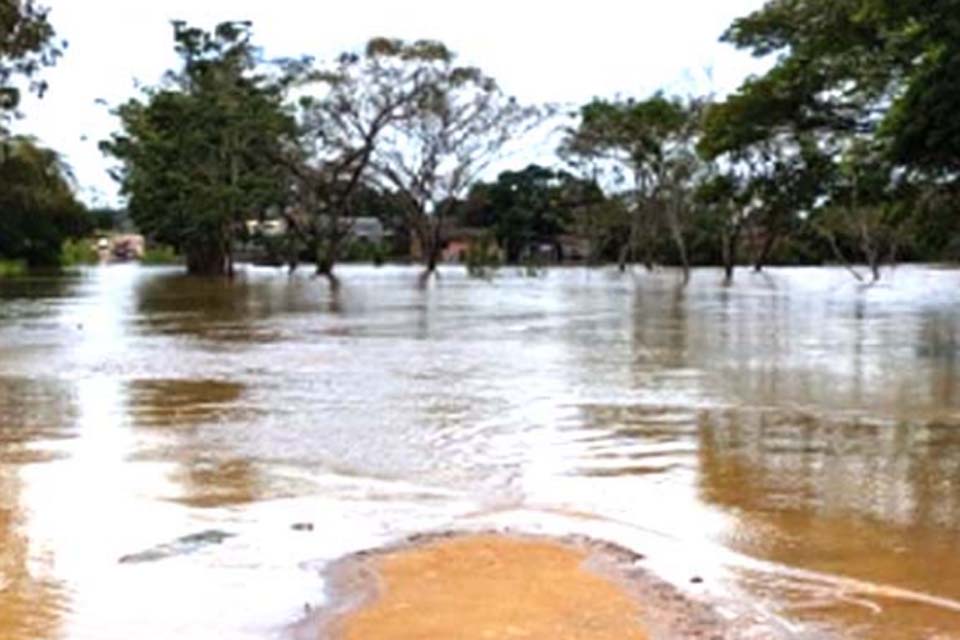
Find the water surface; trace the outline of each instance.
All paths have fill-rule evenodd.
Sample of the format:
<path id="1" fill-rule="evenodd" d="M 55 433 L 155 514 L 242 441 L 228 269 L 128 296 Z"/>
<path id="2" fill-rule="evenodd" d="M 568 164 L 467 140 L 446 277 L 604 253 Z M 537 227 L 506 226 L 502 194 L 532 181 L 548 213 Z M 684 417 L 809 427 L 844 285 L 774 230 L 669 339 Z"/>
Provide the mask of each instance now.
<path id="1" fill-rule="evenodd" d="M 327 561 L 422 530 L 510 526 L 533 532 L 584 533 L 618 541 L 648 555 L 651 569 L 698 594 L 713 597 L 746 628 L 754 619 L 796 638 L 960 638 L 960 272 L 942 269 L 901 267 L 876 287 L 862 287 L 841 270 L 775 270 L 761 276 L 744 272 L 733 288 L 720 287 L 720 273 L 701 270 L 684 290 L 673 273 L 622 275 L 606 271 L 558 270 L 536 279 L 506 269 L 491 281 L 471 280 L 455 269 L 424 289 L 412 269 L 344 267 L 339 292 L 305 276 L 250 269 L 234 282 L 189 279 L 172 270 L 116 266 L 60 278 L 0 279 L 0 636 L 11 640 L 284 638 L 289 625 L 324 600 L 319 570 Z"/>

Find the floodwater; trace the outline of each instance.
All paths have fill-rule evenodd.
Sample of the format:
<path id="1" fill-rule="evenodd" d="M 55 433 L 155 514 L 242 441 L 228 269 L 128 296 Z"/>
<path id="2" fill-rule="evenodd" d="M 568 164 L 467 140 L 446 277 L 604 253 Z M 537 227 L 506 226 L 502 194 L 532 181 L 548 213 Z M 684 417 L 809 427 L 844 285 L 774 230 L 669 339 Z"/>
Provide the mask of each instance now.
<path id="1" fill-rule="evenodd" d="M 947 639 L 960 637 L 960 271 L 903 266 L 875 287 L 863 287 L 841 270 L 774 270 L 762 275 L 743 272 L 733 288 L 720 287 L 720 273 L 700 270 L 685 290 L 674 273 L 620 275 L 610 271 L 558 270 L 533 279 L 507 269 L 490 281 L 472 280 L 453 268 L 424 289 L 414 269 L 344 267 L 339 291 L 306 276 L 251 268 L 232 283 L 189 279 L 172 270 L 114 266 L 58 278 L 0 279 L 0 636 L 6 640 L 287 638 L 292 624 L 325 600 L 321 568 L 346 554 L 424 531 L 509 527 L 533 533 L 581 533 L 615 541 L 646 555 L 651 571 L 718 605 L 750 637 L 768 637 L 754 623 L 793 638 Z"/>

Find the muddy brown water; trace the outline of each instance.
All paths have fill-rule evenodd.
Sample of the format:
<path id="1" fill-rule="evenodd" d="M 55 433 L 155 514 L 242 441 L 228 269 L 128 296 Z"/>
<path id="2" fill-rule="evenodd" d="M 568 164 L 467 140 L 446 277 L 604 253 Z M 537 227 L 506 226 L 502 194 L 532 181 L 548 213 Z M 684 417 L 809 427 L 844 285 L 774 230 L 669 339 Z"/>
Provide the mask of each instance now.
<path id="1" fill-rule="evenodd" d="M 744 272 L 732 288 L 719 287 L 720 273 L 701 270 L 684 291 L 673 273 L 622 277 L 609 271 L 558 270 L 536 279 L 506 269 L 491 281 L 471 280 L 454 268 L 423 289 L 414 269 L 346 267 L 338 293 L 309 277 L 251 268 L 233 283 L 187 279 L 173 270 L 116 266 L 67 276 L 0 280 L 0 637 L 6 640 L 283 638 L 291 625 L 324 601 L 323 566 L 353 552 L 391 543 L 418 532 L 507 528 L 533 534 L 594 536 L 644 553 L 649 570 L 716 605 L 730 619 L 760 621 L 796 638 L 960 639 L 960 271 L 903 266 L 876 287 L 862 287 L 839 269 L 773 270 L 761 276 Z"/>

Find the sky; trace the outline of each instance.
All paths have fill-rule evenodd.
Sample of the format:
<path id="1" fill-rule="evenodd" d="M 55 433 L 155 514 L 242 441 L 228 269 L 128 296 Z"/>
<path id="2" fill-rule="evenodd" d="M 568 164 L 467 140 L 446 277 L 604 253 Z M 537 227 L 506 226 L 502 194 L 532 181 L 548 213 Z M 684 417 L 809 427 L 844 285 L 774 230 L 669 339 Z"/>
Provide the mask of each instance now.
<path id="1" fill-rule="evenodd" d="M 671 95 L 725 94 L 735 89 L 748 75 L 762 71 L 762 63 L 718 40 L 732 20 L 761 7 L 764 0 L 488 0 L 473 2 L 450 0 L 45 0 L 58 35 L 70 44 L 60 64 L 44 74 L 51 87 L 43 99 L 29 98 L 22 104 L 25 117 L 14 126 L 18 132 L 32 135 L 62 153 L 75 172 L 82 200 L 93 206 L 120 204 L 117 186 L 107 173 L 110 163 L 97 148 L 119 126 L 110 109 L 138 93 L 137 86 L 156 84 L 166 70 L 176 66 L 170 21 L 178 19 L 206 28 L 226 20 L 252 20 L 256 39 L 267 57 L 311 55 L 322 61 L 348 50 L 358 50 L 373 36 L 440 39 L 459 54 L 461 62 L 477 65 L 498 80 L 504 90 L 524 101 L 579 105 L 595 97 L 645 97 L 660 89 Z M 557 162 L 544 144 L 531 159 L 549 165 Z"/>

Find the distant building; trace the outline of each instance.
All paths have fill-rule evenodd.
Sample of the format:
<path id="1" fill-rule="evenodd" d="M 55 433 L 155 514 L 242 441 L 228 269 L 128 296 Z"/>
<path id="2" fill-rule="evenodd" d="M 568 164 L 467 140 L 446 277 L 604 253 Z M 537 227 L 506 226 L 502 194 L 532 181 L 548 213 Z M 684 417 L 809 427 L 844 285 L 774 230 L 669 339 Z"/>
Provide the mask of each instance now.
<path id="1" fill-rule="evenodd" d="M 349 239 L 356 241 L 368 242 L 372 244 L 381 244 L 388 235 L 381 221 L 375 217 L 342 218 L 341 224 L 345 227 L 349 226 Z M 248 220 L 245 224 L 248 233 L 251 237 L 260 236 L 270 238 L 284 236 L 288 231 L 287 221 L 279 217 L 265 220 Z"/>
<path id="2" fill-rule="evenodd" d="M 559 251 L 559 261 L 563 263 L 580 263 L 588 261 L 591 257 L 592 251 L 591 243 L 589 239 L 578 235 L 562 235 L 557 237 L 557 244 Z"/>
<path id="3" fill-rule="evenodd" d="M 465 262 L 471 250 L 480 243 L 488 244 L 494 242 L 493 251 L 502 259 L 502 252 L 491 238 L 488 230 L 477 228 L 455 227 L 449 229 L 444 233 L 445 239 L 440 255 L 440 262 L 455 264 Z M 425 256 L 418 235 L 414 233 L 410 237 L 410 256 L 413 261 L 422 261 Z"/>
<path id="4" fill-rule="evenodd" d="M 378 245 L 382 244 L 387 235 L 383 224 L 377 217 L 358 217 L 352 219 L 352 223 L 350 229 L 350 238 L 355 241 L 367 242 L 371 244 Z"/>
<path id="5" fill-rule="evenodd" d="M 122 262 L 138 260 L 142 259 L 145 253 L 146 243 L 144 237 L 138 234 L 113 234 L 113 235 L 101 237 L 95 246 L 101 262 Z"/>

